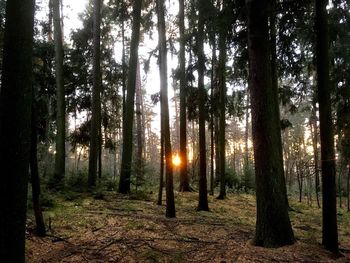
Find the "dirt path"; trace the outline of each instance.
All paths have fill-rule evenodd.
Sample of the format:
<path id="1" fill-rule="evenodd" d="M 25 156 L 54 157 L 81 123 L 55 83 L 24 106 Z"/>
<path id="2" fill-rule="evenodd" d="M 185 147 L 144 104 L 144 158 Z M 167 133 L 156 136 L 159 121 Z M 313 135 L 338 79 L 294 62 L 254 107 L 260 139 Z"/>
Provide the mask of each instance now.
<path id="1" fill-rule="evenodd" d="M 251 246 L 250 242 L 254 234 L 254 220 L 255 214 L 254 200 L 248 196 L 233 196 L 222 202 L 211 197 L 210 202 L 211 212 L 196 212 L 196 193 L 177 194 L 177 219 L 165 219 L 164 214 L 164 206 L 157 206 L 153 200 L 148 201 L 132 200 L 112 194 L 106 196 L 105 200 L 83 199 L 78 202 L 64 202 L 59 209 L 45 213 L 50 219 L 52 227 L 48 237 L 39 238 L 29 233 L 27 237 L 27 254 L 28 262 L 153 262 L 336 262 L 350 262 L 350 252 L 343 253 L 343 257 L 336 258 L 321 248 L 314 239 L 303 233 L 318 230 L 314 225 L 306 225 L 304 221 L 298 219 L 297 225 L 293 224 L 296 235 L 299 240 L 295 245 L 276 249 L 267 249 Z M 345 245 L 350 245 L 349 236 L 342 240 Z"/>

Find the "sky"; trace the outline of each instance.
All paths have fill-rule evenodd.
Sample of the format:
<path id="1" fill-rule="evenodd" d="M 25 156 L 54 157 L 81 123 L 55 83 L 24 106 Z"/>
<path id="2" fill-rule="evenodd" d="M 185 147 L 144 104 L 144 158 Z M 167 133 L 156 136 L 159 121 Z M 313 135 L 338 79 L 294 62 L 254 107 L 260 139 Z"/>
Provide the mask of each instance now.
<path id="1" fill-rule="evenodd" d="M 65 39 L 69 42 L 69 36 L 71 31 L 82 26 L 82 23 L 79 18 L 79 14 L 85 10 L 89 0 L 63 0 L 64 30 Z M 156 59 L 152 58 L 149 71 L 146 75 L 141 64 L 141 76 L 143 87 L 146 91 L 146 100 L 150 102 L 150 95 L 160 91 L 159 71 Z M 168 54 L 168 85 L 169 103 L 170 109 L 169 109 L 171 121 L 175 118 L 174 104 L 170 99 L 175 95 L 172 86 L 172 80 L 170 76 L 172 69 L 177 67 L 177 58 Z M 148 53 L 157 46 L 158 37 L 156 32 L 154 32 L 151 39 L 145 34 L 143 43 L 140 43 L 139 50 L 139 54 L 140 58 L 148 58 Z M 37 4 L 42 8 L 37 14 L 37 18 L 44 20 L 47 19 L 48 9 L 48 0 L 37 1 Z M 159 132 L 160 112 L 160 105 L 158 104 L 152 108 L 156 114 L 157 114 L 152 124 L 152 129 Z M 168 9 L 168 13 L 171 10 L 176 13 L 178 8 L 177 5 L 177 1 L 167 1 L 167 4 L 172 6 Z M 120 45 L 116 44 L 115 51 L 115 57 L 117 61 L 121 61 L 121 49 Z M 139 60 L 142 64 L 142 59 Z"/>

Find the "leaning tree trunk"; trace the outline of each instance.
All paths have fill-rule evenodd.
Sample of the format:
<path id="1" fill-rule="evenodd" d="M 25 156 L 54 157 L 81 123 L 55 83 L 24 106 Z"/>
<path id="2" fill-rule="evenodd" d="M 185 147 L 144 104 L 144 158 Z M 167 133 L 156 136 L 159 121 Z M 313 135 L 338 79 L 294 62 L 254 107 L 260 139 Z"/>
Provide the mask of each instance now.
<path id="1" fill-rule="evenodd" d="M 97 174 L 97 167 L 99 156 L 100 146 L 101 142 L 100 138 L 102 138 L 101 129 L 101 78 L 100 55 L 100 35 L 101 13 L 100 14 L 101 6 L 101 0 L 94 0 L 94 15 L 93 38 L 93 76 L 92 99 L 92 114 L 91 121 L 90 144 L 89 162 L 88 179 L 88 184 L 89 188 L 93 188 L 96 184 Z"/>
<path id="2" fill-rule="evenodd" d="M 25 235 L 28 179 L 30 148 L 31 114 L 32 92 L 32 58 L 33 36 L 34 12 L 34 1 L 29 0 L 25 1 L 21 0 L 10 0 L 6 2 L 6 17 L 4 37 L 2 72 L 1 77 L 0 100 L 0 165 L 1 169 L 0 198 L 0 209 L 1 213 L 0 220 L 1 229 L 0 234 L 0 257 L 1 261 L 21 263 L 25 263 Z"/>
<path id="3" fill-rule="evenodd" d="M 60 11 L 60 0 L 53 0 L 52 5 L 53 9 L 54 31 L 55 55 L 56 92 L 57 104 L 56 123 L 57 127 L 56 142 L 55 169 L 54 175 L 55 179 L 55 183 L 61 184 L 64 177 L 65 171 L 65 106 L 65 93 L 63 79 L 63 56 L 62 29 Z"/>
<path id="4" fill-rule="evenodd" d="M 181 159 L 180 174 L 180 191 L 185 192 L 190 191 L 188 171 L 187 164 L 187 139 L 186 132 L 187 134 L 186 126 L 187 128 L 186 107 L 186 76 L 185 69 L 186 65 L 185 58 L 185 45 L 186 41 L 185 36 L 184 10 L 184 0 L 179 0 L 179 20 L 180 42 L 180 50 L 179 54 L 180 72 L 180 155 Z"/>
<path id="5" fill-rule="evenodd" d="M 166 217 L 175 217 L 175 205 L 173 187 L 173 177 L 172 158 L 172 154 L 170 138 L 169 115 L 167 81 L 167 59 L 166 36 L 165 26 L 164 5 L 164 0 L 157 0 L 158 27 L 159 37 L 159 60 L 160 82 L 161 89 L 160 90 L 161 116 L 161 132 L 163 137 L 164 143 L 165 164 L 166 186 Z"/>
<path id="6" fill-rule="evenodd" d="M 271 7 L 269 0 L 246 0 L 248 15 L 248 46 L 250 70 L 250 83 L 252 118 L 252 124 L 256 182 L 257 215 L 255 239 L 255 244 L 259 246 L 270 247 L 277 247 L 294 243 L 294 237 L 288 213 L 288 208 L 285 201 L 286 191 L 286 187 L 284 180 L 282 150 L 279 115 L 278 108 L 278 95 L 274 89 L 271 77 L 271 56 L 270 51 L 268 19 Z"/>
<path id="7" fill-rule="evenodd" d="M 315 26 L 316 30 L 316 49 L 317 71 L 317 82 L 319 109 L 320 132 L 321 150 L 322 187 L 322 215 L 323 219 L 322 230 L 322 243 L 325 248 L 331 251 L 338 252 L 337 210 L 336 207 L 336 194 L 335 171 L 334 135 L 331 109 L 330 88 L 329 65 L 329 40 L 327 11 L 326 6 L 329 2 L 326 0 L 316 0 L 316 22 Z"/>
<path id="8" fill-rule="evenodd" d="M 142 0 L 135 0 L 133 6 L 133 13 L 132 15 L 133 19 L 132 34 L 131 38 L 130 51 L 129 68 L 127 86 L 127 95 L 125 105 L 123 120 L 123 147 L 122 151 L 121 172 L 118 193 L 126 194 L 130 192 L 131 169 L 133 136 L 134 110 L 135 93 L 136 81 L 137 65 L 138 61 L 138 50 L 140 30 Z"/>
<path id="9" fill-rule="evenodd" d="M 198 119 L 199 127 L 199 200 L 197 210 L 209 211 L 208 202 L 207 191 L 207 187 L 206 146 L 205 118 L 205 95 L 204 81 L 205 59 L 203 44 L 204 32 L 204 25 L 205 21 L 204 17 L 205 5 L 205 0 L 199 0 L 199 9 L 198 30 L 197 34 L 198 70 L 198 107 L 199 115 Z"/>

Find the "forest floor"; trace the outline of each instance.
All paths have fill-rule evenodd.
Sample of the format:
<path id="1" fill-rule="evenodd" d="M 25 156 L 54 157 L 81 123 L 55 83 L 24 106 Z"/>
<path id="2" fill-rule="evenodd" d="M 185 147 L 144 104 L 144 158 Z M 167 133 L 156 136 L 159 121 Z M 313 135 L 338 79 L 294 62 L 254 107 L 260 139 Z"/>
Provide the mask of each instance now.
<path id="1" fill-rule="evenodd" d="M 73 201 L 68 201 L 61 197 L 55 197 L 56 206 L 45 210 L 44 215 L 46 220 L 51 226 L 47 237 L 41 238 L 34 235 L 32 230 L 34 225 L 33 217 L 29 215 L 26 248 L 27 262 L 31 263 L 44 262 L 129 262 L 254 262 L 350 262 L 350 213 L 342 210 L 338 211 L 340 245 L 342 249 L 342 256 L 335 256 L 325 250 L 320 246 L 321 238 L 321 210 L 307 204 L 290 201 L 295 211 L 290 212 L 294 232 L 297 240 L 296 244 L 275 249 L 269 249 L 252 246 L 251 241 L 254 235 L 255 213 L 255 200 L 252 195 L 240 194 L 229 194 L 226 200 L 218 200 L 210 195 L 209 200 L 210 212 L 197 212 L 195 208 L 197 204 L 197 193 L 175 193 L 177 214 L 175 219 L 165 219 L 165 206 L 157 206 L 156 201 L 156 195 L 152 194 L 140 196 L 123 196 L 110 192 L 103 195 L 103 199 L 98 200 L 86 195 L 81 195 Z"/>

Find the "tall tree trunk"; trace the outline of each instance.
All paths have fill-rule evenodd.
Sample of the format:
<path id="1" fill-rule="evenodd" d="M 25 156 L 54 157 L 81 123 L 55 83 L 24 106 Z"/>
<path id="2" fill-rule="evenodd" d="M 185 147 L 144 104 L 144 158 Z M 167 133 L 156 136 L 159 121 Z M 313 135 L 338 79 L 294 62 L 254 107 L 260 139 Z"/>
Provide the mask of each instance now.
<path id="1" fill-rule="evenodd" d="M 31 123 L 31 133 L 30 156 L 30 176 L 32 188 L 32 194 L 33 208 L 35 217 L 36 225 L 36 234 L 39 236 L 46 236 L 46 231 L 40 201 L 40 180 L 38 168 L 37 151 L 37 113 L 34 98 L 32 102 Z"/>
<path id="2" fill-rule="evenodd" d="M 207 184 L 206 149 L 206 142 L 205 119 L 205 97 L 204 78 L 205 64 L 204 45 L 203 41 L 204 35 L 204 26 L 205 20 L 204 16 L 205 6 L 205 0 L 199 0 L 199 11 L 198 28 L 197 37 L 198 67 L 198 107 L 199 115 L 198 119 L 199 127 L 199 200 L 197 210 L 209 211 L 208 203 L 207 190 Z"/>
<path id="3" fill-rule="evenodd" d="M 180 37 L 179 35 L 180 43 L 179 61 L 180 65 L 180 156 L 181 160 L 180 173 L 180 191 L 185 192 L 190 191 L 188 171 L 187 164 L 187 133 L 186 126 L 187 128 L 186 107 L 186 76 L 185 69 L 186 65 L 185 56 L 185 42 L 186 44 L 185 35 L 184 10 L 184 0 L 179 0 L 179 25 Z"/>
<path id="4" fill-rule="evenodd" d="M 52 42 L 53 40 L 52 23 L 53 25 L 53 9 L 52 7 L 53 3 L 52 5 L 53 0 L 49 0 L 49 6 L 48 23 L 48 42 Z"/>
<path id="5" fill-rule="evenodd" d="M 347 211 L 350 212 L 350 162 L 349 165 L 347 179 Z"/>
<path id="6" fill-rule="evenodd" d="M 321 208 L 320 203 L 319 196 L 320 188 L 319 169 L 319 162 L 318 143 L 318 129 L 317 124 L 316 107 L 316 103 L 313 103 L 312 114 L 310 122 L 311 133 L 312 139 L 313 150 L 314 160 L 315 180 L 315 191 L 318 208 Z"/>
<path id="7" fill-rule="evenodd" d="M 136 169 L 136 178 L 137 180 L 136 185 L 138 186 L 141 182 L 143 178 L 143 148 L 144 146 L 142 133 L 143 129 L 142 124 L 142 115 L 143 115 L 141 106 L 142 102 L 142 91 L 141 84 L 140 69 L 139 62 L 137 67 L 136 86 L 136 121 L 137 133 L 136 137 L 137 137 Z"/>
<path id="8" fill-rule="evenodd" d="M 172 218 L 176 216 L 175 209 L 175 205 L 173 187 L 173 175 L 172 158 L 172 154 L 170 138 L 169 115 L 168 97 L 167 68 L 167 53 L 166 40 L 165 19 L 164 10 L 165 6 L 164 4 L 164 0 L 157 0 L 158 27 L 159 39 L 159 62 L 160 82 L 160 86 L 161 120 L 161 132 L 163 136 L 164 142 L 165 163 L 166 169 L 166 217 Z"/>
<path id="9" fill-rule="evenodd" d="M 270 16 L 270 28 L 269 26 L 270 32 L 270 44 L 271 60 L 270 58 L 271 64 L 271 71 L 272 87 L 274 91 L 275 94 L 278 94 L 278 82 L 277 61 L 277 49 L 276 28 L 277 27 L 276 22 L 276 15 L 274 11 Z M 287 194 L 287 189 L 285 188 L 286 189 L 285 194 L 285 199 L 288 209 L 290 209 L 289 202 Z M 278 99 L 276 104 L 275 107 L 277 107 L 276 112 L 278 112 L 278 120 L 280 120 L 279 103 Z M 273 9 L 276 10 L 276 0 L 272 0 Z M 284 175 L 283 177 L 283 182 L 285 186 L 286 184 L 286 179 Z M 283 159 L 283 152 L 281 148 L 281 153 Z M 283 165 L 282 163 L 282 167 L 283 169 Z"/>
<path id="10" fill-rule="evenodd" d="M 124 120 L 125 116 L 125 112 L 126 104 L 125 106 L 126 100 L 126 95 L 125 97 L 126 89 L 126 70 L 127 72 L 126 65 L 126 61 L 125 42 L 125 26 L 124 24 L 125 22 L 123 18 L 122 23 L 122 29 L 121 27 L 122 33 L 122 103 L 123 117 Z"/>
<path id="11" fill-rule="evenodd" d="M 333 127 L 331 112 L 330 87 L 329 68 L 329 49 L 328 18 L 326 6 L 329 2 L 326 0 L 316 0 L 316 19 L 315 23 L 316 33 L 316 49 L 317 71 L 317 83 L 319 107 L 321 151 L 322 186 L 322 215 L 323 219 L 322 230 L 322 243 L 325 248 L 334 252 L 338 252 L 337 210 L 336 207 L 336 195 L 335 172 L 335 161 Z"/>
<path id="12" fill-rule="evenodd" d="M 65 171 L 65 92 L 63 80 L 63 52 L 62 33 L 62 29 L 60 11 L 60 0 L 52 0 L 53 9 L 54 29 L 55 56 L 55 63 L 56 85 L 56 97 L 57 103 L 56 122 L 57 126 L 56 143 L 55 168 L 54 176 L 55 180 L 55 183 L 61 184 L 64 177 Z"/>
<path id="13" fill-rule="evenodd" d="M 248 147 L 249 135 L 249 117 L 250 99 L 248 85 L 247 90 L 247 96 L 246 105 L 245 122 L 245 133 L 244 137 L 245 143 L 245 152 L 244 159 L 246 168 L 248 167 L 249 163 L 249 151 Z"/>
<path id="14" fill-rule="evenodd" d="M 286 187 L 284 177 L 279 115 L 278 108 L 278 96 L 272 82 L 271 75 L 271 56 L 270 51 L 268 19 L 271 6 L 269 0 L 246 0 L 248 15 L 248 46 L 250 70 L 250 84 L 252 112 L 252 125 L 254 149 L 256 184 L 257 214 L 255 240 L 255 244 L 259 246 L 270 247 L 277 247 L 294 243 L 294 237 L 288 213 L 288 208 L 285 201 L 286 191 Z"/>
<path id="15" fill-rule="evenodd" d="M 160 205 L 162 205 L 162 197 L 164 181 L 164 139 L 162 134 L 161 132 L 161 137 L 160 142 L 161 140 L 160 151 L 160 175 L 159 179 L 160 179 L 159 183 L 158 200 L 157 204 Z"/>
<path id="16" fill-rule="evenodd" d="M 101 0 L 94 0 L 94 15 L 93 38 L 93 77 L 92 100 L 92 114 L 91 121 L 90 144 L 89 162 L 88 177 L 88 187 L 92 188 L 96 186 L 97 172 L 97 167 L 99 156 L 100 146 L 101 142 L 100 138 L 102 137 L 101 132 L 101 77 L 100 54 L 100 40 L 101 10 Z"/>
<path id="17" fill-rule="evenodd" d="M 138 57 L 138 51 L 140 30 L 141 12 L 142 4 L 142 0 L 135 0 L 133 6 L 133 15 L 132 13 L 133 20 L 131 41 L 130 48 L 129 70 L 128 75 L 127 90 L 127 94 L 125 106 L 125 113 L 123 117 L 123 147 L 122 151 L 121 174 L 119 184 L 119 193 L 126 194 L 130 192 L 131 167 L 132 155 L 133 128 L 134 118 L 134 108 L 135 94 L 136 80 Z"/>
<path id="18" fill-rule="evenodd" d="M 34 1 L 12 0 L 6 2 L 6 12 L 3 53 L 3 59 L 1 79 L 0 100 L 0 166 L 2 170 L 1 174 L 0 195 L 0 209 L 1 213 L 0 220 L 1 229 L 0 234 L 0 259 L 8 262 L 25 263 L 25 235 L 28 179 L 30 148 L 31 114 L 32 92 L 32 58 L 33 36 L 34 12 Z"/>
<path id="19" fill-rule="evenodd" d="M 226 173 L 225 168 L 226 165 L 225 142 L 226 110 L 226 62 L 227 58 L 226 51 L 227 27 L 227 23 L 225 18 L 227 18 L 227 12 L 228 8 L 226 0 L 224 0 L 222 9 L 221 13 L 222 23 L 219 30 L 219 62 L 218 69 L 219 91 L 219 132 L 218 136 L 220 156 L 219 162 L 220 162 L 219 168 L 220 170 L 220 191 L 218 199 L 224 199 L 226 195 Z"/>
<path id="20" fill-rule="evenodd" d="M 214 158 L 215 154 L 214 141 L 214 92 L 216 88 L 216 65 L 217 61 L 216 54 L 216 38 L 214 33 L 214 36 L 212 40 L 211 39 L 212 45 L 212 53 L 211 84 L 211 95 L 210 93 L 212 108 L 210 112 L 210 145 L 211 143 L 210 150 L 210 195 L 214 195 Z"/>

